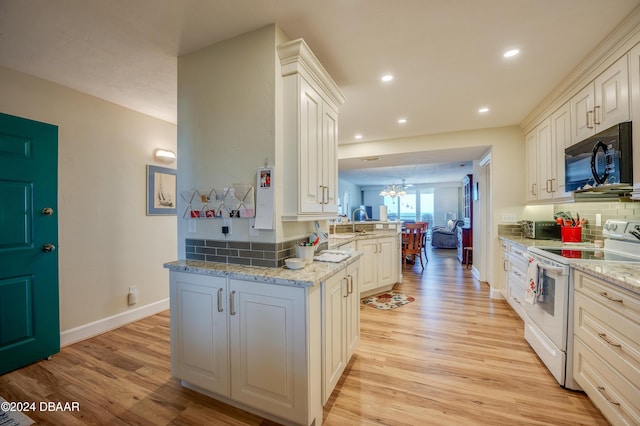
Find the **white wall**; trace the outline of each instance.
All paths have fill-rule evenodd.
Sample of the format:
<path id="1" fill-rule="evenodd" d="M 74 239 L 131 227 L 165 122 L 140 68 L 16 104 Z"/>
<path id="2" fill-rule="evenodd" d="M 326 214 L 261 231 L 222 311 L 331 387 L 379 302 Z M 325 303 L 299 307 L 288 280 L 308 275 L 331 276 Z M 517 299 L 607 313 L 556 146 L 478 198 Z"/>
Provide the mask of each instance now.
<path id="1" fill-rule="evenodd" d="M 80 337 L 86 332 L 92 333 L 123 320 L 119 316 L 132 320 L 153 312 L 140 310 L 144 305 L 155 311 L 167 308 L 169 272 L 163 268 L 163 262 L 176 260 L 176 216 L 146 216 L 146 164 L 154 164 L 153 151 L 157 148 L 176 150 L 176 125 L 119 106 L 63 86 L 8 69 L 0 67 L 0 112 L 49 123 L 59 126 L 58 157 L 58 190 L 60 313 L 61 332 L 75 331 L 63 344 Z M 127 292 L 130 285 L 137 285 L 140 301 L 133 307 L 127 306 Z"/>
<path id="2" fill-rule="evenodd" d="M 361 205 L 362 192 L 359 186 L 345 180 L 339 178 L 338 185 L 338 191 L 340 198 L 341 212 L 342 210 L 343 215 L 347 215 L 349 219 L 351 219 L 353 210 L 357 208 Z M 345 200 L 349 201 L 348 202 L 349 206 L 345 206 Z"/>

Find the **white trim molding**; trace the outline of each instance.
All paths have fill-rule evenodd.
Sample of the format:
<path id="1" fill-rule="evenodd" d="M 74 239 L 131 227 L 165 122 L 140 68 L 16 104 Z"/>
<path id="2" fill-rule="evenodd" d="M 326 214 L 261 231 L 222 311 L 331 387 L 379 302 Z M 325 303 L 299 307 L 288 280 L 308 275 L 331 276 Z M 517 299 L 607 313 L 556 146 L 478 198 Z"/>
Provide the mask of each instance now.
<path id="1" fill-rule="evenodd" d="M 147 317 L 151 316 L 169 309 L 169 297 L 162 300 L 124 312 L 77 327 L 61 332 L 60 337 L 60 343 L 61 347 L 67 346 L 78 342 L 115 329 Z"/>

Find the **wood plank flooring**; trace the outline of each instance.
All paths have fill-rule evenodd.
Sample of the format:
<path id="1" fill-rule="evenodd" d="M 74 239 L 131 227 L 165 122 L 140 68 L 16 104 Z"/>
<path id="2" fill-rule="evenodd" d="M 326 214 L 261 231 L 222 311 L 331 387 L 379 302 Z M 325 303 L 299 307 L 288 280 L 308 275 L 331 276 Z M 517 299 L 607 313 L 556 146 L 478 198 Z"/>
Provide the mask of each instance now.
<path id="1" fill-rule="evenodd" d="M 377 310 L 368 306 L 361 306 L 361 340 L 354 356 L 324 410 L 324 425 L 605 425 L 609 424 L 584 394 L 563 389 L 556 382 L 523 338 L 523 324 L 504 300 L 490 300 L 488 286 L 477 282 L 455 259 L 455 250 L 432 250 L 423 273 L 419 264 L 405 267 L 405 283 L 396 285 L 396 290 L 415 297 L 414 302 L 392 311 Z M 9 401 L 79 402 L 80 411 L 26 413 L 40 425 L 274 425 L 268 421 L 181 387 L 170 375 L 169 313 L 165 312 L 65 348 L 52 359 L 0 376 L 0 395 Z"/>

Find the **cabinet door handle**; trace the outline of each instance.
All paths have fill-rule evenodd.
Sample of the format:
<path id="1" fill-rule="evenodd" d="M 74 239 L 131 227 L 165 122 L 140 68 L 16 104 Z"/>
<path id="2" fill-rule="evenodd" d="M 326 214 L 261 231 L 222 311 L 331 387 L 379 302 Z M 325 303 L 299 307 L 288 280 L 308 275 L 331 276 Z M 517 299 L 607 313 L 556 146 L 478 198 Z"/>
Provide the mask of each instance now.
<path id="1" fill-rule="evenodd" d="M 618 298 L 619 299 L 609 296 L 607 292 L 600 292 L 599 294 L 603 297 L 604 297 L 613 302 L 623 304 L 623 300 Z"/>
<path id="2" fill-rule="evenodd" d="M 534 182 L 531 186 L 531 191 L 532 195 L 536 196 L 537 194 L 537 184 L 535 183 Z"/>
<path id="3" fill-rule="evenodd" d="M 349 296 L 348 285 L 348 279 L 349 278 L 345 277 L 343 278 L 342 278 L 341 282 L 344 281 L 346 281 L 346 294 L 343 294 L 343 298 L 347 298 Z M 342 291 L 342 286 L 341 289 Z"/>
<path id="4" fill-rule="evenodd" d="M 598 390 L 608 402 L 614 405 L 618 406 L 622 405 L 620 403 L 613 400 L 609 397 L 606 391 L 606 388 L 602 386 L 598 386 Z"/>
<path id="5" fill-rule="evenodd" d="M 325 198 L 324 200 L 325 194 L 324 187 L 325 186 L 321 185 L 319 187 L 321 191 L 321 195 L 322 199 L 320 202 L 320 204 L 325 204 Z"/>
<path id="6" fill-rule="evenodd" d="M 557 185 L 555 185 L 556 180 L 557 179 L 553 178 L 549 181 L 551 181 L 551 192 L 556 192 L 557 190 Z"/>
<path id="7" fill-rule="evenodd" d="M 324 204 L 328 204 L 329 202 L 329 187 L 327 186 L 323 186 L 323 198 Z M 325 189 L 326 191 L 326 198 L 325 195 Z"/>
<path id="8" fill-rule="evenodd" d="M 599 106 L 594 106 L 594 115 L 593 113 L 594 119 L 594 123 L 595 125 L 599 125 L 601 124 L 599 116 L 600 114 L 598 113 L 601 107 Z"/>
<path id="9" fill-rule="evenodd" d="M 503 268 L 506 273 L 508 270 L 508 262 L 509 261 L 505 260 L 503 262 Z"/>
<path id="10" fill-rule="evenodd" d="M 352 275 L 348 275 L 348 293 L 349 295 L 353 293 L 353 277 Z"/>
<path id="11" fill-rule="evenodd" d="M 586 127 L 589 129 L 593 129 L 594 126 L 589 124 L 592 122 L 590 117 L 593 113 L 593 111 L 587 111 L 586 114 Z"/>
<path id="12" fill-rule="evenodd" d="M 612 346 L 618 348 L 622 348 L 622 345 L 617 343 L 612 342 L 607 336 L 605 333 L 598 333 L 598 336 L 607 343 Z"/>
<path id="13" fill-rule="evenodd" d="M 236 315 L 235 308 L 235 290 L 232 290 L 230 294 L 230 315 Z"/>
<path id="14" fill-rule="evenodd" d="M 217 304 L 218 312 L 223 312 L 222 299 L 223 288 L 219 288 L 217 294 Z"/>

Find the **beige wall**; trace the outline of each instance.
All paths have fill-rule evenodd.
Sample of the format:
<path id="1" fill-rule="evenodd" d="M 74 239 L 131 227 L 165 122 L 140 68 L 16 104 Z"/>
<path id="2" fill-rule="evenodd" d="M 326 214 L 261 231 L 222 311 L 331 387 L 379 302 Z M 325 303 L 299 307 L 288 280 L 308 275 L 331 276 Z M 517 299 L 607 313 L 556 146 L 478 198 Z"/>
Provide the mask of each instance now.
<path id="1" fill-rule="evenodd" d="M 176 149 L 176 126 L 65 87 L 21 73 L 0 67 L 0 112 L 49 123 L 59 126 L 58 156 L 59 174 L 58 193 L 60 310 L 61 332 L 100 321 L 166 300 L 168 296 L 168 272 L 161 265 L 176 258 L 176 216 L 146 216 L 146 164 L 154 164 L 153 151 L 157 148 Z M 138 305 L 127 306 L 127 292 L 130 285 L 136 285 L 139 293 Z"/>
<path id="2" fill-rule="evenodd" d="M 275 24 L 210 46 L 178 58 L 178 167 L 180 171 L 179 190 L 187 193 L 194 189 L 208 193 L 212 188 L 221 189 L 237 183 L 249 183 L 255 186 L 257 169 L 263 167 L 266 159 L 269 166 L 275 168 L 276 197 L 283 197 L 282 188 L 282 130 L 281 75 L 276 46 L 289 40 Z M 232 218 L 232 234 L 225 239 L 233 241 L 279 242 L 293 236 L 306 235 L 314 229 L 306 223 L 283 223 L 278 220 L 282 203 L 276 201 L 276 226 L 274 230 L 260 230 L 258 235 L 250 235 L 250 219 Z M 221 230 L 223 223 L 222 218 L 194 220 L 181 218 L 188 204 L 179 197 L 178 240 L 178 254 L 183 258 L 185 238 L 225 240 Z"/>
<path id="3" fill-rule="evenodd" d="M 489 259 L 499 258 L 499 242 L 497 238 L 497 225 L 502 222 L 502 214 L 512 213 L 521 218 L 524 206 L 525 152 L 524 135 L 519 126 L 507 127 L 441 134 L 339 146 L 339 159 L 398 154 L 399 153 L 426 152 L 433 151 L 436 156 L 438 151 L 471 148 L 484 148 L 491 153 L 491 176 L 492 196 L 491 201 L 492 221 L 493 248 Z M 489 282 L 494 289 L 500 290 L 502 286 L 500 271 L 501 262 L 492 262 L 493 268 L 490 274 L 481 274 L 491 276 Z M 474 216 L 474 224 L 478 224 L 478 218 Z"/>

